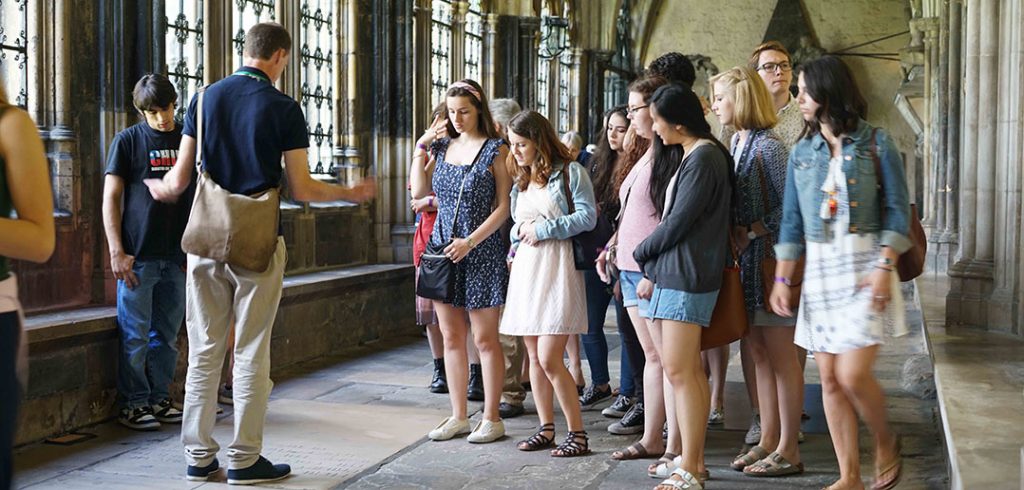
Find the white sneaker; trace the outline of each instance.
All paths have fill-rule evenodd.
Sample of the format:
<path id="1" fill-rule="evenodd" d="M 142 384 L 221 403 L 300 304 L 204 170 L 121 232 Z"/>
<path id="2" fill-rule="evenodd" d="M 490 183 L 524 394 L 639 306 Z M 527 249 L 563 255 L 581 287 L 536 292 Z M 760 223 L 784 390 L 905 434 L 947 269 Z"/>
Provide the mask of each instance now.
<path id="1" fill-rule="evenodd" d="M 480 421 L 466 440 L 472 443 L 487 443 L 495 441 L 501 438 L 505 435 L 505 429 L 502 419 L 494 422 L 485 419 Z"/>
<path id="2" fill-rule="evenodd" d="M 710 411 L 708 421 L 708 425 L 722 425 L 724 422 L 724 408 L 715 408 Z"/>
<path id="3" fill-rule="evenodd" d="M 466 434 L 470 432 L 470 425 L 468 419 L 458 420 L 451 416 L 446 418 L 434 429 L 429 432 L 428 437 L 433 440 L 438 441 L 448 440 L 462 434 Z"/>
<path id="4" fill-rule="evenodd" d="M 761 434 L 761 430 L 759 414 L 753 414 L 751 424 L 745 436 L 744 441 L 747 445 L 757 444 L 760 442 Z"/>

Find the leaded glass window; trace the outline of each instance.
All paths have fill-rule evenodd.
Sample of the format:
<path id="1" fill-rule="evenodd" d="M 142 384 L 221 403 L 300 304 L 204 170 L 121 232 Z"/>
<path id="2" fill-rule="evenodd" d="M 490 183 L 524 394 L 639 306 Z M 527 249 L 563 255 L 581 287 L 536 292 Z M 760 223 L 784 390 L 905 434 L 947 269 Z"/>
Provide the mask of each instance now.
<path id="1" fill-rule="evenodd" d="M 333 45 L 334 27 L 333 20 L 334 2 L 330 0 L 304 0 L 300 11 L 301 39 L 300 59 L 301 85 L 300 103 L 305 113 L 310 143 L 308 162 L 312 174 L 327 174 L 331 169 L 333 145 L 334 123 L 334 97 L 333 90 L 335 75 Z"/>
<path id="2" fill-rule="evenodd" d="M 2 86 L 10 102 L 21 107 L 27 107 L 27 11 L 27 0 L 0 1 L 0 77 L 2 77 Z"/>
<path id="3" fill-rule="evenodd" d="M 571 72 L 571 53 L 567 50 L 560 58 L 558 65 L 559 72 L 558 83 L 557 129 L 559 133 L 564 133 L 570 130 L 570 94 Z"/>
<path id="4" fill-rule="evenodd" d="M 203 20 L 203 0 L 167 0 L 165 4 L 166 28 L 165 53 L 168 77 L 177 89 L 178 99 L 176 114 L 179 119 L 183 119 L 192 96 L 203 83 L 203 45 L 204 41 Z"/>
<path id="5" fill-rule="evenodd" d="M 431 84 L 435 103 L 442 101 L 450 83 L 451 63 L 450 56 L 452 37 L 452 3 L 448 0 L 433 0 L 432 5 L 431 52 Z"/>
<path id="6" fill-rule="evenodd" d="M 551 67 L 551 59 L 540 54 L 538 63 L 537 86 L 537 99 L 536 106 L 538 112 L 546 117 L 550 118 L 549 110 L 550 87 L 549 87 Z M 552 15 L 547 0 L 543 4 L 541 12 L 541 35 L 540 39 L 542 44 L 549 38 L 551 28 L 543 19 Z M 546 53 L 545 47 L 540 45 L 539 53 Z"/>
<path id="7" fill-rule="evenodd" d="M 466 15 L 465 48 L 465 56 L 464 69 L 465 77 L 480 82 L 481 80 L 481 65 L 483 46 L 483 15 L 482 11 L 481 0 L 471 0 L 469 3 L 469 8 Z"/>
<path id="8" fill-rule="evenodd" d="M 235 69 L 243 65 L 243 57 L 244 41 L 247 30 L 256 24 L 269 21 L 276 21 L 276 14 L 275 10 L 276 0 L 233 0 L 234 8 L 232 19 L 232 29 L 235 34 L 232 40 L 234 48 L 234 65 L 230 68 Z"/>

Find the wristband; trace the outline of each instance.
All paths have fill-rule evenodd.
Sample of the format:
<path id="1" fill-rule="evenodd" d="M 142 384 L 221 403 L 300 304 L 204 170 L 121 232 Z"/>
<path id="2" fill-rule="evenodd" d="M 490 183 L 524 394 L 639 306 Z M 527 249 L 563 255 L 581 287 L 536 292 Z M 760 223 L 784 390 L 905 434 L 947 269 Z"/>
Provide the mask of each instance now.
<path id="1" fill-rule="evenodd" d="M 893 271 L 893 268 L 889 267 L 885 267 L 880 265 L 875 265 L 874 268 L 891 272 Z"/>
<path id="2" fill-rule="evenodd" d="M 433 196 L 429 196 L 428 199 L 428 206 L 430 207 L 434 207 L 434 200 Z"/>
<path id="3" fill-rule="evenodd" d="M 423 151 L 428 152 L 429 150 L 429 148 L 425 145 L 421 143 L 417 143 L 416 146 L 418 149 L 422 149 Z"/>
<path id="4" fill-rule="evenodd" d="M 781 283 L 787 286 L 792 286 L 791 280 L 788 278 L 780 276 L 776 276 L 774 279 L 775 284 L 776 283 Z"/>

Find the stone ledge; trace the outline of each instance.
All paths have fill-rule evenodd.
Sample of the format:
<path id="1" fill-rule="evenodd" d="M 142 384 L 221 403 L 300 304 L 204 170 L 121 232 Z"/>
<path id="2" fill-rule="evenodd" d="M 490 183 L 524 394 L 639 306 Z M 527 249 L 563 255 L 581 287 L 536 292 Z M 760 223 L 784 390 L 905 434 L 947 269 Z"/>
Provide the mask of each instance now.
<path id="1" fill-rule="evenodd" d="M 116 330 L 116 306 L 96 306 L 53 313 L 37 315 L 26 318 L 25 324 L 29 345 L 102 333 Z M 413 268 L 412 264 L 376 264 L 351 267 L 335 270 L 301 274 L 284 278 L 283 286 L 282 303 L 294 303 L 305 295 L 364 283 L 369 279 L 373 281 L 387 281 L 397 279 L 404 275 L 412 273 Z"/>
<path id="2" fill-rule="evenodd" d="M 948 278 L 939 277 L 920 280 L 922 302 L 926 311 L 928 346 L 935 365 L 935 385 L 950 468 L 950 487 L 954 490 L 981 488 L 1020 488 L 1024 478 L 1023 472 L 1024 418 L 1020 415 L 1024 405 L 1021 389 L 1024 384 L 1024 341 L 1016 336 L 965 328 L 950 328 L 946 326 L 944 302 L 949 284 Z"/>

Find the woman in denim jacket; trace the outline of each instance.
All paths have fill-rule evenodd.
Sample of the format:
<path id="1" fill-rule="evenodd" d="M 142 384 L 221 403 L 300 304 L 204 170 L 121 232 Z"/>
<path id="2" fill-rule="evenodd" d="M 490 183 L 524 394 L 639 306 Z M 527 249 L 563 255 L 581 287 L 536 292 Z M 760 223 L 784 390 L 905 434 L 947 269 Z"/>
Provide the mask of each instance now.
<path id="1" fill-rule="evenodd" d="M 814 353 L 820 371 L 825 412 L 840 468 L 840 479 L 830 489 L 863 488 L 860 476 L 857 425 L 858 413 L 874 434 L 876 475 L 873 490 L 893 488 L 901 477 L 900 443 L 888 424 L 884 395 L 871 370 L 885 334 L 905 332 L 904 307 L 894 266 L 900 254 L 910 248 L 908 191 L 900 154 L 887 134 L 865 123 L 866 106 L 847 66 L 836 57 L 827 56 L 806 64 L 799 78 L 799 107 L 810 128 L 790 155 L 781 228 L 776 253 L 779 260 L 770 304 L 776 312 L 792 316 L 790 281 L 796 260 L 806 251 L 806 266 L 795 343 Z"/>
<path id="2" fill-rule="evenodd" d="M 511 192 L 511 213 L 515 221 L 510 234 L 514 249 L 505 308 L 500 327 L 500 334 L 524 337 L 530 362 L 531 385 L 541 424 L 535 434 L 517 444 L 519 450 L 534 451 L 552 446 L 555 438 L 553 394 L 557 396 L 568 424 L 568 434 L 564 442 L 550 452 L 555 457 L 581 456 L 590 452 L 587 435 L 583 425 L 580 403 L 574 380 L 562 360 L 570 335 L 587 333 L 586 296 L 582 272 L 575 269 L 571 237 L 594 228 L 597 218 L 594 191 L 587 171 L 572 159 L 568 149 L 561 145 L 550 123 L 536 111 L 523 111 L 509 121 L 508 138 L 512 149 L 508 167 L 513 171 L 515 183 Z M 565 193 L 567 175 L 571 196 Z"/>

